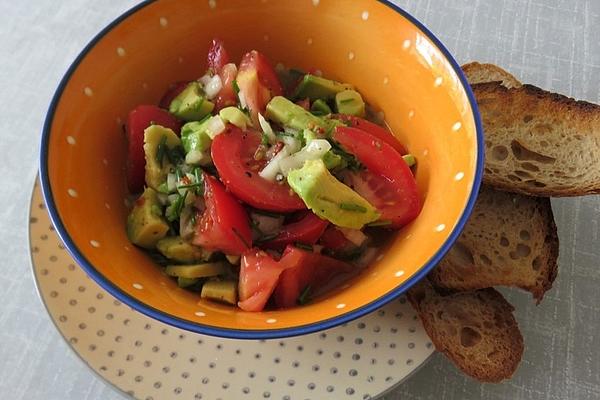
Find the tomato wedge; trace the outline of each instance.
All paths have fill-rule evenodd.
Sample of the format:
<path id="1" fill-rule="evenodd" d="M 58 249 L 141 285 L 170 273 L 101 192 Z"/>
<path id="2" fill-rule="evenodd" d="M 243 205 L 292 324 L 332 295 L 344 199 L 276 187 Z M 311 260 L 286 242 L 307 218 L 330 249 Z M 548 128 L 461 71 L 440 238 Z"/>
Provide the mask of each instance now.
<path id="1" fill-rule="evenodd" d="M 126 134 L 128 143 L 127 172 L 127 182 L 130 193 L 137 193 L 143 190 L 145 182 L 145 156 L 143 148 L 144 138 L 144 130 L 153 123 L 172 129 L 175 133 L 180 134 L 181 123 L 176 118 L 166 111 L 154 105 L 139 105 L 129 113 L 126 126 Z"/>
<path id="2" fill-rule="evenodd" d="M 233 86 L 237 73 L 237 68 L 234 64 L 230 63 L 229 55 L 223 43 L 220 39 L 213 39 L 208 54 L 208 66 L 210 74 L 218 74 L 221 80 L 222 86 L 215 100 L 215 111 L 218 111 L 226 107 L 235 105 L 237 101 L 237 94 L 236 94 Z"/>
<path id="3" fill-rule="evenodd" d="M 208 53 L 208 67 L 210 71 L 214 74 L 218 73 L 224 66 L 230 62 L 229 55 L 224 45 L 223 41 L 217 38 L 214 38 L 211 43 Z"/>
<path id="4" fill-rule="evenodd" d="M 161 99 L 159 103 L 159 107 L 168 110 L 173 99 L 175 99 L 187 86 L 191 82 L 185 81 L 179 81 L 170 85 L 168 89 Z"/>
<path id="5" fill-rule="evenodd" d="M 386 142 L 362 130 L 348 127 L 337 127 L 332 137 L 347 151 L 355 156 L 368 170 L 353 175 L 353 183 L 354 189 L 378 209 L 382 214 L 381 219 L 391 221 L 391 228 L 398 228 L 408 223 L 417 217 L 421 209 L 422 205 L 415 179 L 410 169 L 399 153 Z"/>
<path id="6" fill-rule="evenodd" d="M 331 250 L 335 252 L 346 252 L 351 250 L 355 248 L 356 246 L 346 238 L 342 232 L 334 226 L 329 226 L 324 232 L 320 238 L 319 243 L 326 248 Z"/>
<path id="7" fill-rule="evenodd" d="M 244 55 L 240 63 L 239 71 L 237 77 L 237 83 L 240 89 L 240 94 L 243 98 L 250 112 L 250 114 L 255 126 L 259 126 L 258 113 L 264 114 L 266 106 L 272 97 L 282 95 L 283 91 L 282 87 L 276 74 L 267 57 L 255 50 Z"/>
<path id="8" fill-rule="evenodd" d="M 252 130 L 242 131 L 229 123 L 224 133 L 215 137 L 211 146 L 211 155 L 221 180 L 225 185 L 237 198 L 258 209 L 280 212 L 289 212 L 307 208 L 304 203 L 289 187 L 286 182 L 278 183 L 269 181 L 260 177 L 258 173 L 265 163 L 254 160 L 254 154 L 261 142 L 261 134 Z"/>
<path id="9" fill-rule="evenodd" d="M 228 193 L 223 185 L 214 177 L 203 173 L 205 190 L 204 195 L 205 209 L 202 215 L 198 215 L 193 243 L 209 250 L 218 250 L 230 255 L 239 255 L 252 246 L 252 235 L 245 209 L 232 195 Z"/>
<path id="10" fill-rule="evenodd" d="M 263 244 L 262 247 L 275 249 L 284 248 L 287 244 L 292 244 L 297 242 L 307 244 L 315 244 L 321 236 L 329 224 L 327 221 L 323 220 L 308 210 L 301 219 L 296 222 L 290 223 L 283 226 L 277 237 Z"/>
<path id="11" fill-rule="evenodd" d="M 352 127 L 359 129 L 366 132 L 387 143 L 402 155 L 406 154 L 407 152 L 405 148 L 394 136 L 390 131 L 374 123 L 362 118 L 350 115 L 342 114 L 333 114 L 332 118 L 340 120 L 348 124 Z"/>
<path id="12" fill-rule="evenodd" d="M 238 287 L 239 299 L 238 305 L 242 310 L 249 311 L 262 311 L 274 290 L 281 274 L 286 269 L 293 265 L 276 261 L 267 253 L 259 249 L 254 248 L 247 251 L 242 255 Z"/>
<path id="13" fill-rule="evenodd" d="M 335 276 L 339 274 L 351 271 L 353 266 L 345 262 L 329 257 L 315 253 L 309 252 L 289 245 L 285 250 L 280 262 L 286 266 L 285 270 L 281 274 L 274 292 L 274 297 L 276 305 L 281 308 L 288 308 L 298 305 L 298 299 L 301 293 L 309 286 L 311 291 L 317 290 L 325 285 Z"/>

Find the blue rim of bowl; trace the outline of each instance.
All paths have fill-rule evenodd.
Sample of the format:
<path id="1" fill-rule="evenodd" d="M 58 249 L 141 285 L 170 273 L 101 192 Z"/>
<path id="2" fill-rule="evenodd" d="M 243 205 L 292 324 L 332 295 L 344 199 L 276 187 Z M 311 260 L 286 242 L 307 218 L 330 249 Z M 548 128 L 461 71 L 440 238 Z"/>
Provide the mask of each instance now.
<path id="1" fill-rule="evenodd" d="M 89 51 L 108 33 L 116 26 L 132 14 L 157 0 L 146 0 L 125 12 L 98 33 L 84 48 L 71 65 L 59 83 L 48 109 L 42 132 L 40 156 L 40 178 L 43 197 L 52 222 L 60 238 L 71 255 L 90 277 L 117 299 L 149 317 L 178 328 L 201 334 L 234 339 L 272 339 L 303 335 L 331 328 L 351 321 L 376 310 L 404 293 L 427 274 L 443 257 L 450 249 L 462 231 L 473 209 L 480 187 L 483 173 L 484 151 L 483 127 L 475 98 L 465 76 L 456 60 L 436 36 L 419 21 L 403 9 L 387 0 L 376 0 L 395 11 L 412 23 L 432 41 L 450 64 L 459 78 L 469 100 L 476 126 L 477 146 L 477 158 L 475 175 L 468 202 L 462 214 L 450 235 L 433 257 L 426 262 L 413 276 L 392 290 L 373 301 L 354 310 L 338 316 L 306 325 L 288 328 L 261 330 L 245 330 L 214 327 L 178 318 L 150 306 L 138 300 L 121 290 L 100 273 L 85 257 L 79 250 L 67 231 L 58 213 L 50 185 L 48 166 L 48 144 L 55 111 L 64 90 L 71 76 Z"/>

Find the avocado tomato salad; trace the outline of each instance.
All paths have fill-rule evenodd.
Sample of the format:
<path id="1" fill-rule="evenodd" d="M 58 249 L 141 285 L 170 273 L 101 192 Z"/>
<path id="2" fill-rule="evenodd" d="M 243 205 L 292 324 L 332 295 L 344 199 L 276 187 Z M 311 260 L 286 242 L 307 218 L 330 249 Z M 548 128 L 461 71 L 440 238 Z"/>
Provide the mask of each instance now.
<path id="1" fill-rule="evenodd" d="M 199 80 L 173 83 L 158 105 L 140 105 L 130 112 L 126 126 L 128 143 L 127 180 L 129 192 L 137 197 L 127 219 L 127 234 L 132 243 L 145 249 L 181 287 L 198 292 L 201 298 L 234 305 L 246 311 L 260 311 L 266 308 L 287 308 L 304 304 L 371 262 L 390 233 L 415 219 L 421 210 L 421 201 L 412 170 L 416 161 L 386 128 L 367 119 L 369 108 L 358 91 L 350 84 L 323 78 L 318 72 L 308 73 L 297 70 L 275 70 L 265 56 L 257 51 L 247 52 L 237 66 L 232 63 L 222 41 L 213 40 L 208 55 L 208 70 Z"/>

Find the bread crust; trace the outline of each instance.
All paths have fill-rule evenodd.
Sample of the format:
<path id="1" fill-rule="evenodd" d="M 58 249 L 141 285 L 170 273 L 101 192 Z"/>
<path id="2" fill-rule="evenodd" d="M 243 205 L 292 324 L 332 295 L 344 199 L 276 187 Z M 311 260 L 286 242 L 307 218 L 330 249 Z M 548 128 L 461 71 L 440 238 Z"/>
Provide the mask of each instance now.
<path id="1" fill-rule="evenodd" d="M 493 64 L 474 62 L 466 64 L 461 67 L 467 78 L 470 84 L 473 84 L 485 82 L 501 82 L 503 86 L 508 88 L 521 86 L 521 82 L 511 74 L 505 70 Z"/>

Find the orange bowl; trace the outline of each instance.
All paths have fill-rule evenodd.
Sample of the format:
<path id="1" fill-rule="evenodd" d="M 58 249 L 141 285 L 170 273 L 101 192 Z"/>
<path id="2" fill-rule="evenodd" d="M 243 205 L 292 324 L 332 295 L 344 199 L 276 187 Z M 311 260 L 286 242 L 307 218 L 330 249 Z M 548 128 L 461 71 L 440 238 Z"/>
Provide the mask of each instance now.
<path id="1" fill-rule="evenodd" d="M 403 293 L 438 263 L 460 233 L 470 213 L 480 185 L 483 160 L 483 134 L 475 100 L 458 65 L 441 43 L 416 19 L 387 1 L 363 0 L 229 0 L 146 1 L 127 12 L 98 34 L 76 59 L 61 82 L 52 101 L 43 130 L 40 170 L 43 192 L 52 221 L 63 242 L 82 268 L 97 282 L 125 304 L 160 321 L 195 332 L 234 338 L 271 338 L 303 334 L 335 326 L 368 313 Z M 129 243 L 125 230 L 127 191 L 124 176 L 127 147 L 121 126 L 129 111 L 138 104 L 156 104 L 171 82 L 194 79 L 203 74 L 208 46 L 212 37 L 223 38 L 233 59 L 239 60 L 244 52 L 255 49 L 265 53 L 273 62 L 302 69 L 319 68 L 325 76 L 354 84 L 372 106 L 382 112 L 397 137 L 419 160 L 416 178 L 425 203 L 419 218 L 398 233 L 387 250 L 361 274 L 308 305 L 292 309 L 252 313 L 200 300 L 197 294 L 178 288 L 144 252 Z"/>

